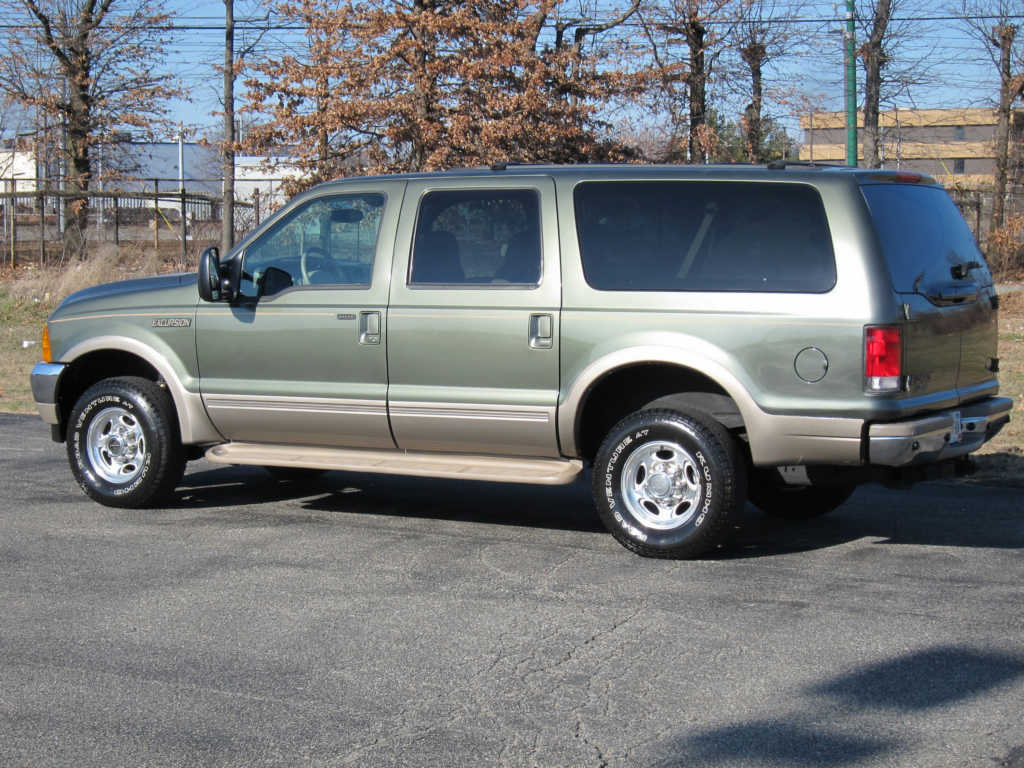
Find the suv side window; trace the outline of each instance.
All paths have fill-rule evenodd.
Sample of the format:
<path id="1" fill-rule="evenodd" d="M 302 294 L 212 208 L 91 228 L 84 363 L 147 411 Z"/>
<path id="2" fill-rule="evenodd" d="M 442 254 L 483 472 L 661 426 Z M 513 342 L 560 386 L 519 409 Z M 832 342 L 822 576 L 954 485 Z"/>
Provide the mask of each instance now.
<path id="1" fill-rule="evenodd" d="M 278 222 L 248 247 L 245 252 L 241 287 L 242 295 L 255 297 L 262 280 L 263 290 L 259 295 L 270 295 L 291 286 L 328 285 L 347 287 L 368 287 L 384 208 L 385 195 L 372 193 L 323 197 L 309 201 Z M 287 274 L 266 273 L 271 266 Z"/>
<path id="2" fill-rule="evenodd" d="M 719 291 L 824 293 L 834 287 L 836 276 L 834 255 L 823 203 L 817 191 L 805 184 L 684 181 L 629 182 L 581 182 L 574 190 L 576 224 L 585 279 L 592 288 L 609 291 Z"/>
<path id="3" fill-rule="evenodd" d="M 421 199 L 414 238 L 409 284 L 423 286 L 467 286 L 538 285 L 541 273 L 541 251 L 539 197 L 534 189 L 470 190 L 441 190 L 429 192 Z"/>

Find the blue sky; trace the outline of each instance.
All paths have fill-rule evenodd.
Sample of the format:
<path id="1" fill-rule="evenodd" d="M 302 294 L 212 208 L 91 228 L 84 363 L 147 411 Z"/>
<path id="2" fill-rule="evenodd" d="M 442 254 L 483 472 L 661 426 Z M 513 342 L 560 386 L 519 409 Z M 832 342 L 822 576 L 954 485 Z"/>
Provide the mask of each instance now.
<path id="1" fill-rule="evenodd" d="M 902 0 L 906 7 L 902 14 L 906 38 L 901 48 L 903 62 L 917 62 L 916 68 L 927 75 L 924 82 L 897 96 L 890 106 L 906 107 L 954 107 L 990 105 L 996 93 L 995 72 L 982 47 L 954 20 L 915 20 L 924 17 L 946 16 L 946 11 L 927 0 Z M 194 27 L 173 33 L 169 50 L 169 66 L 180 78 L 189 100 L 172 104 L 172 117 L 185 124 L 187 137 L 215 136 L 221 120 L 211 114 L 220 107 L 221 77 L 215 66 L 223 60 L 223 3 L 170 0 L 165 5 L 176 23 Z M 842 3 L 807 0 L 774 0 L 779 11 L 796 11 L 803 20 L 836 19 L 832 22 L 802 23 L 793 28 L 815 33 L 818 49 L 802 56 L 782 61 L 767 73 L 769 85 L 783 86 L 816 98 L 824 109 L 842 109 L 842 40 L 839 34 Z M 271 56 L 285 49 L 297 32 L 278 32 L 263 36 L 259 50 Z M 769 112 L 781 120 L 799 139 L 795 108 L 769 104 Z M 235 0 L 235 18 L 266 13 L 256 0 Z M 736 101 L 718 102 L 725 117 L 735 119 L 744 105 Z M 611 0 L 577 0 L 581 4 L 611 9 Z M 235 40 L 240 46 L 252 33 L 239 29 Z M 238 83 L 236 93 L 245 93 Z M 209 29 L 194 29 L 208 24 Z"/>

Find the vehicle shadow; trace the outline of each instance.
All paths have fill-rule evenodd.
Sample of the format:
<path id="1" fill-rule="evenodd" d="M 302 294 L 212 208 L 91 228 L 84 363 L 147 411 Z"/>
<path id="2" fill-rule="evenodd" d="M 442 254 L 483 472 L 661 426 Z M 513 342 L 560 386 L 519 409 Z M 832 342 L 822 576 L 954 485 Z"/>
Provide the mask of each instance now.
<path id="1" fill-rule="evenodd" d="M 169 509 L 200 509 L 245 507 L 257 523 L 265 505 L 289 503 L 285 519 L 301 523 L 304 515 L 323 524 L 341 520 L 344 515 L 377 515 L 398 518 L 417 518 L 598 533 L 604 530 L 591 502 L 588 473 L 574 484 L 558 487 L 330 472 L 306 482 L 279 482 L 257 467 L 201 467 L 185 476 Z M 1024 513 L 1014 501 L 1016 490 L 956 482 L 920 484 L 911 491 L 893 491 L 872 485 L 861 487 L 847 503 L 827 516 L 805 521 L 788 521 L 765 516 L 748 503 L 729 545 L 707 556 L 711 559 L 759 558 L 828 548 L 868 537 L 874 545 L 919 545 L 1024 549 Z M 267 520 L 282 516 L 267 509 Z"/>
<path id="2" fill-rule="evenodd" d="M 185 477 L 168 509 L 207 509 L 300 500 L 300 509 L 321 519 L 334 515 L 368 515 L 443 520 L 602 533 L 604 529 L 592 506 L 588 486 L 579 481 L 568 486 L 544 487 L 523 484 L 476 482 L 442 479 L 329 472 L 310 481 L 278 482 L 259 467 L 223 467 L 190 473 Z M 289 511 L 295 515 L 294 505 Z"/>

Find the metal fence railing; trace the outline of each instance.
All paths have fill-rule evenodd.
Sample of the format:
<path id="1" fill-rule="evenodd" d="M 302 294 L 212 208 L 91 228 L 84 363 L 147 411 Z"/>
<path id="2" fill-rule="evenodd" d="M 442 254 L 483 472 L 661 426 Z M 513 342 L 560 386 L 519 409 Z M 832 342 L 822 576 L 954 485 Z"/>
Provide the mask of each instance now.
<path id="1" fill-rule="evenodd" d="M 72 192 L 43 187 L 44 182 L 30 179 L 7 179 L 0 182 L 0 259 L 12 265 L 28 259 L 44 264 L 63 251 L 68 221 L 74 217 L 66 208 L 66 201 L 84 201 L 86 205 L 85 226 L 80 235 L 88 244 L 101 243 L 151 245 L 156 253 L 167 252 L 175 243 L 179 245 L 183 262 L 198 243 L 219 242 L 223 203 L 223 197 L 177 188 L 177 180 L 164 180 L 165 191 L 161 191 L 161 179 L 149 180 L 154 191 L 106 191 Z M 267 207 L 257 188 L 250 200 L 235 200 L 235 227 L 237 236 L 257 226 Z"/>

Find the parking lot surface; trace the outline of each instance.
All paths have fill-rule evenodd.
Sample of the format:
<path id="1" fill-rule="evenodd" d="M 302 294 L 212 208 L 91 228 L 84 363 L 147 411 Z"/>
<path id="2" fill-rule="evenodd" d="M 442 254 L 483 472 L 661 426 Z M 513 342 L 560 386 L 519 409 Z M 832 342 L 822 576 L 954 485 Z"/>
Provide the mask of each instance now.
<path id="1" fill-rule="evenodd" d="M 63 451 L 35 417 L 0 415 L 0 766 L 73 766 L 1001 766 L 1024 768 L 1024 509 L 1019 489 L 935 482 L 904 493 L 866 486 L 834 514 L 802 524 L 770 520 L 749 508 L 733 548 L 695 562 L 654 561 L 631 555 L 600 528 L 584 485 L 548 488 L 330 473 L 316 486 L 277 484 L 258 469 L 192 464 L 171 508 L 145 511 L 106 509 L 87 500 L 71 479 Z"/>

